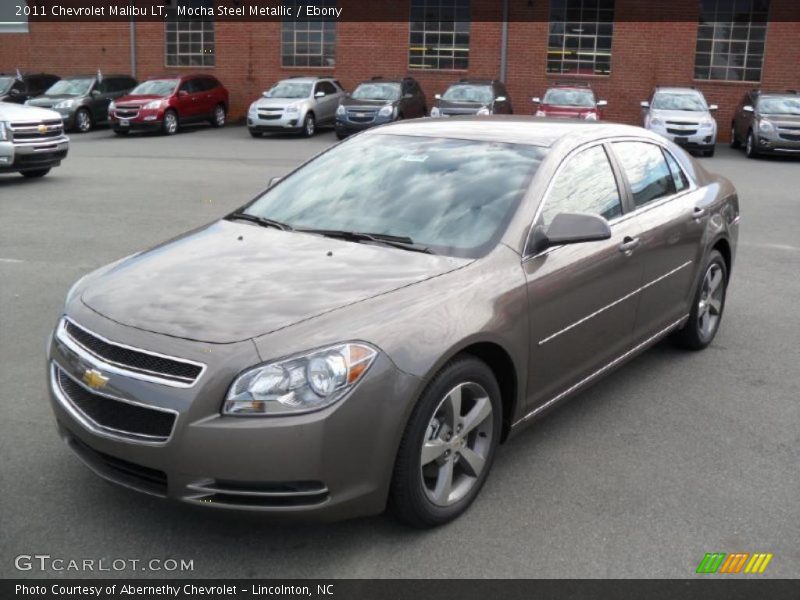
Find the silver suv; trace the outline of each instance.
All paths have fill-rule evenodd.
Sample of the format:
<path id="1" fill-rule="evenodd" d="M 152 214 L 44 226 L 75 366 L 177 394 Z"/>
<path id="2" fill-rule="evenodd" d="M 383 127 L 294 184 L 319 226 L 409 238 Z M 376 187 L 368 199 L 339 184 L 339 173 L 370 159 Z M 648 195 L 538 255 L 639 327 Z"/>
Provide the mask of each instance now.
<path id="1" fill-rule="evenodd" d="M 711 113 L 717 110 L 717 105 L 708 105 L 702 93 L 694 88 L 657 87 L 649 101 L 640 102 L 644 112 L 644 127 L 690 150 L 700 151 L 707 156 L 713 156 L 717 138 L 717 124 Z"/>
<path id="2" fill-rule="evenodd" d="M 262 94 L 262 98 L 252 103 L 248 111 L 247 123 L 250 134 L 254 137 L 260 137 L 263 133 L 276 132 L 296 132 L 308 137 L 313 136 L 319 126 L 335 124 L 336 109 L 344 95 L 344 91 L 339 81 L 331 78 L 309 77 L 299 76 L 280 81 Z"/>

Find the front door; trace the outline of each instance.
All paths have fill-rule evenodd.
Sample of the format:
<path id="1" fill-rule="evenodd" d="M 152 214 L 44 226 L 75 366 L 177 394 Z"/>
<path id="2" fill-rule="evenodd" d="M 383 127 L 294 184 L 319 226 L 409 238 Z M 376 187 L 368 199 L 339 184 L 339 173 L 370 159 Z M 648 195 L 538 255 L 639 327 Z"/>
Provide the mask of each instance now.
<path id="1" fill-rule="evenodd" d="M 530 312 L 530 353 L 527 415 L 542 409 L 568 392 L 630 347 L 638 302 L 637 291 L 642 282 L 643 265 L 636 246 L 639 238 L 639 226 L 623 215 L 622 190 L 603 145 L 596 145 L 572 154 L 559 169 L 545 198 L 537 223 L 545 229 L 557 213 L 578 212 L 597 214 L 609 220 L 612 235 L 608 240 L 555 247 L 525 259 L 523 265 L 527 281 Z"/>

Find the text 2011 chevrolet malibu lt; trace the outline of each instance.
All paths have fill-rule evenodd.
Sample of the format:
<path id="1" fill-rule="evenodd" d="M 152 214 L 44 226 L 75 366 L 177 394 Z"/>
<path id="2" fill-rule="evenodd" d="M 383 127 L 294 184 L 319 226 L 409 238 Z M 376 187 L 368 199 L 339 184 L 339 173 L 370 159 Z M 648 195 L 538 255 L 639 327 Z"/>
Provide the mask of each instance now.
<path id="1" fill-rule="evenodd" d="M 212 507 L 338 518 L 381 512 L 388 505 L 403 521 L 423 527 L 447 522 L 466 510 L 486 481 L 498 443 L 562 400 L 667 335 L 691 350 L 709 345 L 719 328 L 738 235 L 739 212 L 736 191 L 726 179 L 710 174 L 673 143 L 639 128 L 596 123 L 482 117 L 406 122 L 370 130 L 313 158 L 240 210 L 216 222 L 89 274 L 72 287 L 49 347 L 48 366 L 52 402 L 61 435 L 80 458 L 101 477 L 139 491 Z"/>

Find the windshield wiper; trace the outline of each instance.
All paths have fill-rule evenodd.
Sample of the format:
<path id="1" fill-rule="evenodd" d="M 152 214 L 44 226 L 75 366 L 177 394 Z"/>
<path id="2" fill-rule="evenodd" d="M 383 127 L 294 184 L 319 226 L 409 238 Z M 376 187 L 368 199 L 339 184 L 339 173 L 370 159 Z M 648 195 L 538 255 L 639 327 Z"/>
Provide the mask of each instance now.
<path id="1" fill-rule="evenodd" d="M 286 231 L 291 231 L 293 228 L 288 224 L 275 220 L 242 212 L 234 212 L 226 218 L 231 219 L 235 219 L 249 221 L 265 227 L 271 227 Z"/>
<path id="2" fill-rule="evenodd" d="M 298 232 L 316 234 L 328 237 L 349 241 L 360 242 L 364 241 L 377 243 L 409 251 L 418 252 L 429 254 L 435 254 L 429 248 L 415 243 L 412 238 L 405 236 L 398 236 L 387 234 L 324 229 L 299 229 L 294 230 Z"/>

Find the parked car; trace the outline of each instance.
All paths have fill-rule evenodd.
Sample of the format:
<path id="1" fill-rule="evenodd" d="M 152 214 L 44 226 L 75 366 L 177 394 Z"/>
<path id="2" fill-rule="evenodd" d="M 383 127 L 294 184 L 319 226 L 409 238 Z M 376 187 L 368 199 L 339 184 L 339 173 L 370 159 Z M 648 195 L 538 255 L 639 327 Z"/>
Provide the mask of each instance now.
<path id="1" fill-rule="evenodd" d="M 27 105 L 53 109 L 59 112 L 67 130 L 74 130 L 80 133 L 88 132 L 98 125 L 109 123 L 109 106 L 112 101 L 128 93 L 136 84 L 136 80 L 126 75 L 98 75 L 86 75 L 66 77 L 56 82 L 41 95 L 27 101 Z"/>
<path id="2" fill-rule="evenodd" d="M 602 109 L 607 105 L 607 101 L 596 99 L 593 89 L 588 84 L 570 83 L 568 84 L 558 84 L 548 89 L 543 98 L 536 97 L 532 98 L 533 103 L 537 105 L 535 116 L 540 117 L 563 118 L 579 118 L 587 120 L 598 120 L 602 118 Z"/>
<path id="3" fill-rule="evenodd" d="M 450 86 L 443 95 L 435 95 L 436 103 L 430 112 L 430 117 L 443 117 L 469 115 L 514 114 L 509 94 L 504 84 L 497 80 L 474 80 L 462 79 L 457 83 Z"/>
<path id="4" fill-rule="evenodd" d="M 710 345 L 720 326 L 738 235 L 739 210 L 736 191 L 728 179 L 710 174 L 672 142 L 634 126 L 497 116 L 407 121 L 369 130 L 313 158 L 229 216 L 88 274 L 72 287 L 50 343 L 47 362 L 52 404 L 62 438 L 97 475 L 130 488 L 204 507 L 338 518 L 382 512 L 387 504 L 401 519 L 420 527 L 453 520 L 471 504 L 487 478 L 498 444 L 564 399 L 669 334 L 683 346 L 698 350 Z"/>
<path id="5" fill-rule="evenodd" d="M 694 88 L 658 87 L 654 91 L 650 100 L 641 102 L 641 106 L 644 111 L 644 127 L 667 138 L 688 150 L 700 151 L 707 156 L 714 156 L 717 137 L 717 123 L 711 114 L 719 108 L 715 105 L 708 105 L 703 94 Z"/>
<path id="6" fill-rule="evenodd" d="M 58 76 L 43 73 L 35 74 L 23 74 L 18 72 L 14 74 L 0 74 L 0 101 L 5 102 L 21 104 L 25 103 L 29 99 L 41 95 L 56 82 L 60 79 Z"/>
<path id="7" fill-rule="evenodd" d="M 405 77 L 401 79 L 387 79 L 377 76 L 360 84 L 353 92 L 342 100 L 336 112 L 336 135 L 338 139 L 343 139 L 349 135 L 379 125 L 399 120 L 424 117 L 428 114 L 426 97 L 419 84 L 413 77 Z"/>
<path id="8" fill-rule="evenodd" d="M 174 135 L 182 125 L 208 121 L 214 127 L 221 127 L 225 125 L 229 108 L 229 92 L 214 76 L 202 74 L 193 75 L 178 75 L 151 78 L 139 85 L 127 95 L 116 100 L 110 108 L 111 124 L 115 134 L 123 136 L 133 131 L 160 131 L 166 135 Z"/>
<path id="9" fill-rule="evenodd" d="M 37 178 L 45 176 L 53 167 L 57 167 L 68 154 L 69 139 L 64 133 L 61 115 L 55 111 L 18 105 L 11 103 L 0 103 L 0 173 L 17 172 L 28 178 Z"/>
<path id="10" fill-rule="evenodd" d="M 782 92 L 763 92 L 759 90 L 753 90 L 746 93 L 736 108 L 731 128 L 731 146 L 738 149 L 744 142 L 746 155 L 751 159 L 761 154 L 800 154 L 800 94 L 793 90 Z"/>
<path id="11" fill-rule="evenodd" d="M 250 134 L 254 137 L 261 137 L 264 133 L 275 132 L 288 132 L 299 133 L 307 137 L 313 136 L 319 126 L 332 126 L 335 121 L 336 110 L 345 93 L 338 79 L 323 77 L 307 77 L 297 76 L 279 82 L 263 93 L 263 97 L 251 104 L 248 111 L 247 123 Z"/>

